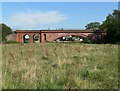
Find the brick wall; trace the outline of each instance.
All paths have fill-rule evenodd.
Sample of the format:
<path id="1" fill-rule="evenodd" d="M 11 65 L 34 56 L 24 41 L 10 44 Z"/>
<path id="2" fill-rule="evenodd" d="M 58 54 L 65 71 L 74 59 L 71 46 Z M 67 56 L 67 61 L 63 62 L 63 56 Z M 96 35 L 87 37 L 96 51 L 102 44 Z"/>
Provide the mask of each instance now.
<path id="1" fill-rule="evenodd" d="M 30 41 L 29 39 L 30 43 L 33 43 L 33 37 L 36 33 L 39 37 L 39 41 L 42 42 L 49 41 L 53 41 L 57 39 L 58 38 L 69 35 L 73 35 L 85 37 L 89 37 L 90 36 L 91 39 L 91 36 L 90 35 L 96 36 L 100 36 L 102 39 L 101 35 L 104 35 L 106 33 L 102 32 L 95 32 L 91 30 L 17 30 L 16 33 L 16 41 L 20 42 L 24 42 L 24 37 L 26 34 L 30 36 Z"/>

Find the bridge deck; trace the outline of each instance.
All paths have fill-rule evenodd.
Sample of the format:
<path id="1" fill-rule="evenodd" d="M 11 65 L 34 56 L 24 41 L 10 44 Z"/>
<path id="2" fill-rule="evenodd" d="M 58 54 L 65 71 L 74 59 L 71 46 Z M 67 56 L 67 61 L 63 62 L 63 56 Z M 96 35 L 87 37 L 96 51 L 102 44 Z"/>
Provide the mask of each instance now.
<path id="1" fill-rule="evenodd" d="M 93 32 L 106 33 L 104 31 L 100 31 L 90 30 L 16 30 L 16 33 L 93 33 Z"/>

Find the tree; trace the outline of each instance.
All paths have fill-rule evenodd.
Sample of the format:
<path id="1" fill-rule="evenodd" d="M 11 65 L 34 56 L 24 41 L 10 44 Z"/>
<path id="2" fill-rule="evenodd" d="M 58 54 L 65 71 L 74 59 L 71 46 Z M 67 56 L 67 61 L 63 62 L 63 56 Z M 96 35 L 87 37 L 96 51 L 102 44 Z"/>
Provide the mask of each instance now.
<path id="1" fill-rule="evenodd" d="M 98 30 L 100 27 L 100 23 L 98 22 L 92 22 L 90 23 L 85 26 L 87 30 L 88 29 L 93 30 Z"/>
<path id="2" fill-rule="evenodd" d="M 115 43 L 120 42 L 120 11 L 118 10 L 114 10 L 112 14 L 110 14 L 107 16 L 105 21 L 103 21 L 103 24 L 99 27 L 102 29 L 106 29 L 107 30 L 106 33 L 107 31 L 106 36 L 106 42 L 109 43 Z"/>
<path id="3" fill-rule="evenodd" d="M 0 34 L 3 34 L 2 35 L 2 41 L 6 41 L 6 36 L 10 34 L 12 34 L 12 29 L 3 23 L 1 24 L 0 25 L 2 28 L 0 30 L 1 31 Z M 1 32 L 2 32 L 3 33 L 1 33 Z"/>

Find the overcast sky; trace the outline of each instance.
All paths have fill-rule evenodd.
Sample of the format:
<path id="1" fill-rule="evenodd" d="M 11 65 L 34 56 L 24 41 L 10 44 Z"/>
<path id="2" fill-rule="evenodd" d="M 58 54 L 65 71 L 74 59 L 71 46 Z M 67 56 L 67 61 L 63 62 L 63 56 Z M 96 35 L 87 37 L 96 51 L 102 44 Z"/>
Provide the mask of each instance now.
<path id="1" fill-rule="evenodd" d="M 3 2 L 2 5 L 2 21 L 14 29 L 45 29 L 49 28 L 54 29 L 58 28 L 73 29 L 84 29 L 87 23 L 94 22 L 96 21 L 102 23 L 105 19 L 108 14 L 112 13 L 114 9 L 118 9 L 118 2 Z M 20 1 L 22 0 L 17 0 Z"/>

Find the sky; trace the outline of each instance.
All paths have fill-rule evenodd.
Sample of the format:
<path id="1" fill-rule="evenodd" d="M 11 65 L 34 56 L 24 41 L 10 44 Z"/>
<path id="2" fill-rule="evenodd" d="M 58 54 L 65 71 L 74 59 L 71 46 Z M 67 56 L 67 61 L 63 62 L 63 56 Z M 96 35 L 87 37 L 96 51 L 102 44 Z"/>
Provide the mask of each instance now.
<path id="1" fill-rule="evenodd" d="M 3 2 L 118 2 L 120 0 L 0 0 Z"/>
<path id="2" fill-rule="evenodd" d="M 98 22 L 102 23 L 106 18 L 107 15 L 112 13 L 114 9 L 118 9 L 118 2 L 2 2 L 2 22 L 6 24 L 12 28 L 13 30 L 20 29 L 36 29 L 34 30 L 41 29 L 49 29 L 47 28 L 54 29 L 62 29 L 60 28 L 69 29 L 85 29 L 85 27 L 88 23 L 93 22 Z"/>

